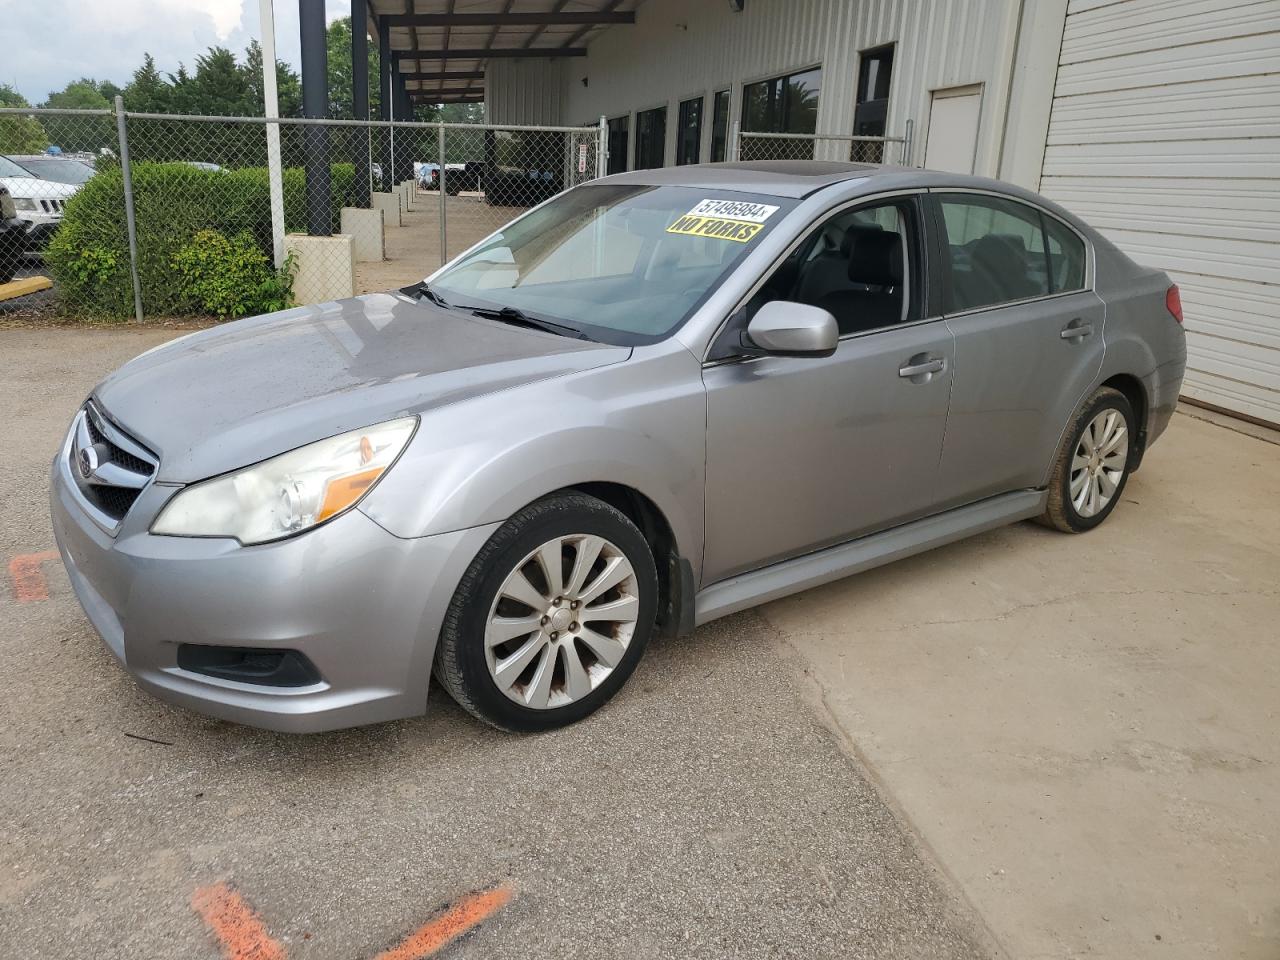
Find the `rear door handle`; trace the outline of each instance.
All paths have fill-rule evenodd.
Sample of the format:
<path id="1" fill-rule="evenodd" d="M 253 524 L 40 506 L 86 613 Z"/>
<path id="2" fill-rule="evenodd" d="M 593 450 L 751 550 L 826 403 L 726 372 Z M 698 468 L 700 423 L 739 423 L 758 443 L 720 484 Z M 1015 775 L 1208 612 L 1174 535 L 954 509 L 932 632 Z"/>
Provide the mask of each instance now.
<path id="1" fill-rule="evenodd" d="M 1079 340 L 1092 334 L 1093 330 L 1093 326 L 1091 322 L 1086 322 L 1076 318 L 1060 331 L 1060 337 L 1065 340 Z"/>
<path id="2" fill-rule="evenodd" d="M 899 377 L 912 379 L 942 372 L 945 367 L 945 359 L 940 357 L 928 358 L 922 356 L 916 356 L 909 359 L 905 365 L 901 366 L 898 372 Z"/>

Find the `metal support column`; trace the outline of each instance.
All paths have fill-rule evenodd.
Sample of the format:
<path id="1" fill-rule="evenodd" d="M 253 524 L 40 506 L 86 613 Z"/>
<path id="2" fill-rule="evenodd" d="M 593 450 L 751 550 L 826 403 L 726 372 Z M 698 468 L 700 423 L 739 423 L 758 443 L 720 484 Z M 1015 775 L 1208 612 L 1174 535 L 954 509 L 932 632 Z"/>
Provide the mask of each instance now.
<path id="1" fill-rule="evenodd" d="M 351 0 L 353 90 L 352 117 L 357 120 L 369 120 L 368 49 L 366 0 Z M 353 159 L 355 170 L 353 205 L 359 207 L 368 207 L 370 203 L 370 144 L 369 127 L 359 129 L 354 138 Z"/>
<path id="2" fill-rule="evenodd" d="M 394 129 L 390 123 L 393 111 L 392 74 L 397 68 L 391 52 L 390 43 L 390 29 L 386 16 L 378 17 L 380 100 L 379 119 L 389 123 L 384 135 L 379 138 L 379 164 L 381 168 L 381 191 L 391 190 L 394 134 Z"/>
<path id="3" fill-rule="evenodd" d="M 326 119 L 328 110 L 325 0 L 298 0 L 300 29 L 303 100 L 304 117 Z M 328 129 L 321 125 L 304 125 L 304 144 L 306 179 L 306 214 L 308 233 L 313 236 L 329 236 L 332 231 L 332 195 Z"/>
<path id="4" fill-rule="evenodd" d="M 128 145 L 125 114 L 122 97 L 117 95 L 114 100 L 123 185 L 127 235 L 129 251 L 131 278 L 134 299 L 135 317 L 138 322 L 143 322 L 143 313 L 140 282 L 138 268 L 138 257 L 136 223 L 134 201 L 132 189 L 132 175 Z"/>

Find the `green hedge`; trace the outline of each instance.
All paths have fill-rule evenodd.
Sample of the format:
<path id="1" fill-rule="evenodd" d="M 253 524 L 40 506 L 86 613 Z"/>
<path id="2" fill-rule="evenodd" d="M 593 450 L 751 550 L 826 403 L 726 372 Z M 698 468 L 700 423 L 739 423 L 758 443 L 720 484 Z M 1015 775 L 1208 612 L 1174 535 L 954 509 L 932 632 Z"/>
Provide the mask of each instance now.
<path id="1" fill-rule="evenodd" d="M 144 313 L 148 316 L 169 316 L 206 312 L 198 296 L 174 266 L 174 258 L 200 231 L 216 231 L 229 239 L 247 232 L 269 258 L 272 247 L 268 177 L 265 167 L 206 172 L 185 164 L 141 162 L 132 166 L 140 277 Z M 44 254 L 61 296 L 73 312 L 108 318 L 125 318 L 134 315 L 121 169 L 109 167 L 88 181 L 66 205 L 63 223 Z M 299 167 L 282 171 L 286 231 L 306 231 L 305 171 Z M 330 230 L 337 229 L 340 208 L 348 203 L 355 177 L 352 164 L 333 164 Z"/>

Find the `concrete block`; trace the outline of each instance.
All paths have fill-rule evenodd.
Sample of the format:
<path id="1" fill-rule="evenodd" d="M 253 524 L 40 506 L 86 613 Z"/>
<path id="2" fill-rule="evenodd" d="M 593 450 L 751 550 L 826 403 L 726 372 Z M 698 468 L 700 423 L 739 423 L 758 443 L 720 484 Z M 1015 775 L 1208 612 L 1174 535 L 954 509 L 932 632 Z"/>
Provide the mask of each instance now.
<path id="1" fill-rule="evenodd" d="M 401 182 L 401 187 L 403 191 L 406 202 L 406 210 L 413 210 L 415 207 L 415 199 L 416 181 L 411 180 Z"/>
<path id="2" fill-rule="evenodd" d="M 384 210 L 344 207 L 340 210 L 340 234 L 353 236 L 354 254 L 357 262 L 379 262 L 383 260 L 385 252 L 384 237 Z"/>
<path id="3" fill-rule="evenodd" d="M 390 227 L 399 227 L 403 225 L 402 212 L 404 201 L 401 190 L 397 189 L 387 192 L 372 192 L 371 197 L 371 206 L 375 209 L 381 209 L 384 213 L 384 225 Z"/>
<path id="4" fill-rule="evenodd" d="M 287 234 L 285 238 L 285 252 L 294 256 L 295 266 L 293 293 L 295 302 L 300 305 L 308 305 L 352 297 L 355 289 L 355 244 L 352 236 L 344 234 L 328 236 L 311 236 L 303 234 Z"/>

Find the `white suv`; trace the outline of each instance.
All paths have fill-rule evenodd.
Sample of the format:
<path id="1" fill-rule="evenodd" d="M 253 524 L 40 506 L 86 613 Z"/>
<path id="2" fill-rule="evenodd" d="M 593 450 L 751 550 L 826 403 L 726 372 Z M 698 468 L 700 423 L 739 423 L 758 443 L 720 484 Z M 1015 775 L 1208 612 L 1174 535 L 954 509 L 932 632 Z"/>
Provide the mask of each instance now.
<path id="1" fill-rule="evenodd" d="M 44 247 L 61 222 L 66 201 L 78 191 L 80 185 L 60 182 L 43 178 L 9 157 L 0 155 L 0 184 L 6 187 L 13 199 L 18 217 L 24 221 L 28 250 L 37 250 Z"/>

